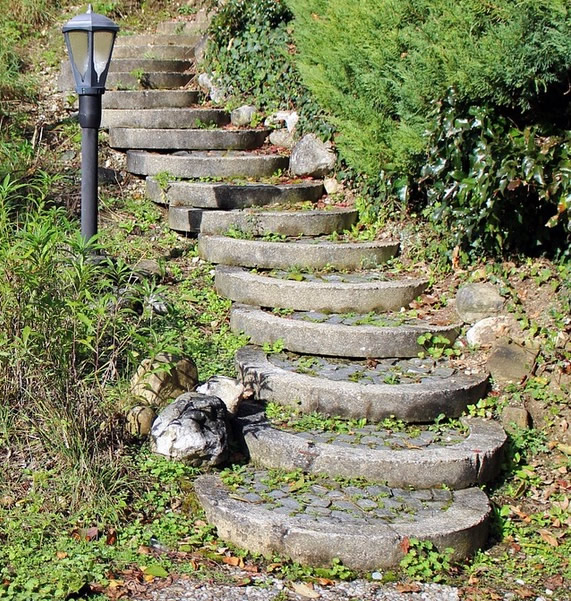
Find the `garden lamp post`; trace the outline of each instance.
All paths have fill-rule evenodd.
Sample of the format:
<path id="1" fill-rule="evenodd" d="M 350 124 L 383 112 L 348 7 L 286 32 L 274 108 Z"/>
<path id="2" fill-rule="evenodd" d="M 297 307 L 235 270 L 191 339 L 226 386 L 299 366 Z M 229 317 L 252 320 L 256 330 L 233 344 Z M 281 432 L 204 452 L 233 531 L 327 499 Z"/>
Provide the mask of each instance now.
<path id="1" fill-rule="evenodd" d="M 82 129 L 81 174 L 81 234 L 86 242 L 97 234 L 98 206 L 97 190 L 98 186 L 98 130 L 100 125 L 102 108 L 101 97 L 105 90 L 105 85 L 115 38 L 119 28 L 114 22 L 102 15 L 93 12 L 90 4 L 86 12 L 71 19 L 62 29 L 65 39 L 79 99 L 79 122 Z"/>

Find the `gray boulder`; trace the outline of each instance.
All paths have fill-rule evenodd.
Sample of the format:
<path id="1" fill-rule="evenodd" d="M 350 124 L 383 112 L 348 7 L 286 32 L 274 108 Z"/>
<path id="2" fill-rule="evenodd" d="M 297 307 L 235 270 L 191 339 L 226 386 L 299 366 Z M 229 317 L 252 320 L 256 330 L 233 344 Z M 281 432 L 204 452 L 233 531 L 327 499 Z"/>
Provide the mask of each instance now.
<path id="1" fill-rule="evenodd" d="M 507 340 L 498 342 L 493 349 L 488 360 L 487 367 L 494 380 L 499 384 L 504 385 L 510 382 L 518 382 L 531 373 L 538 352 L 532 349 L 526 348 L 511 341 Z"/>
<path id="2" fill-rule="evenodd" d="M 497 339 L 506 338 L 510 338 L 520 341 L 522 338 L 522 331 L 516 319 L 510 315 L 500 315 L 495 317 L 488 317 L 477 322 L 466 332 L 466 339 L 470 345 L 479 346 L 489 346 L 495 343 Z"/>
<path id="3" fill-rule="evenodd" d="M 496 315 L 502 310 L 504 304 L 504 300 L 499 294 L 493 285 L 485 283 L 472 283 L 464 286 L 459 290 L 456 296 L 456 310 L 461 319 L 467 323 L 474 323 L 482 319 Z"/>
<path id="4" fill-rule="evenodd" d="M 293 135 L 287 129 L 283 128 L 284 129 L 278 129 L 271 132 L 269 138 L 270 143 L 276 146 L 286 148 L 292 148 L 295 143 Z"/>
<path id="5" fill-rule="evenodd" d="M 174 402 L 163 410 L 156 419 L 151 430 L 151 450 L 155 453 L 173 459 L 183 461 L 193 466 L 215 466 L 225 461 L 228 456 L 228 416 L 226 408 L 222 400 L 214 396 L 208 396 L 198 393 L 185 393 L 177 398 Z"/>
<path id="6" fill-rule="evenodd" d="M 304 176 L 322 177 L 326 175 L 334 168 L 336 161 L 336 156 L 332 150 L 330 144 L 327 144 L 318 139 L 314 134 L 308 134 L 301 139 L 294 147 L 290 158 L 290 169 L 293 175 Z"/>
<path id="7" fill-rule="evenodd" d="M 237 127 L 250 125 L 253 118 L 256 115 L 257 111 L 256 107 L 252 105 L 245 105 L 235 109 L 231 111 L 231 123 Z"/>

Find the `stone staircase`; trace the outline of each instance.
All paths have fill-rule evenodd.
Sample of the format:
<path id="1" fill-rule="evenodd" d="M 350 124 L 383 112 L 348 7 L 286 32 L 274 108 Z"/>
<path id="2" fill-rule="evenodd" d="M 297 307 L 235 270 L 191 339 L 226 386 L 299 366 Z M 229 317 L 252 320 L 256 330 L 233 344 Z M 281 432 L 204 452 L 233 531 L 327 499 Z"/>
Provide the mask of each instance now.
<path id="1" fill-rule="evenodd" d="M 234 424 L 251 464 L 197 479 L 196 494 L 221 537 L 253 552 L 284 555 L 302 563 L 322 566 L 336 559 L 357 570 L 379 569 L 398 563 L 413 539 L 432 542 L 440 551 L 450 547 L 456 560 L 465 557 L 486 543 L 491 507 L 480 486 L 496 475 L 506 434 L 495 422 L 472 418 L 455 419 L 486 393 L 488 375 L 467 369 L 448 359 L 420 358 L 419 336 L 454 342 L 460 327 L 429 307 L 413 310 L 407 308 L 429 285 L 424 277 L 393 272 L 384 265 L 399 252 L 399 241 L 354 242 L 342 235 L 357 220 L 357 212 L 327 199 L 321 181 L 287 179 L 288 156 L 265 144 L 267 128 L 233 128 L 225 111 L 197 105 L 199 94 L 192 89 L 192 57 L 198 25 L 163 24 L 156 35 L 124 36 L 118 41 L 109 88 L 104 97 L 103 125 L 109 128 L 110 146 L 126 151 L 127 171 L 145 177 L 149 198 L 168 207 L 170 226 L 181 233 L 199 234 L 198 249 L 203 259 L 217 264 L 215 282 L 218 293 L 234 302 L 230 318 L 232 330 L 248 334 L 252 344 L 240 350 L 236 358 L 240 380 L 254 391 L 254 402 L 244 405 Z M 144 69 L 144 77 L 133 78 L 132 69 Z"/>

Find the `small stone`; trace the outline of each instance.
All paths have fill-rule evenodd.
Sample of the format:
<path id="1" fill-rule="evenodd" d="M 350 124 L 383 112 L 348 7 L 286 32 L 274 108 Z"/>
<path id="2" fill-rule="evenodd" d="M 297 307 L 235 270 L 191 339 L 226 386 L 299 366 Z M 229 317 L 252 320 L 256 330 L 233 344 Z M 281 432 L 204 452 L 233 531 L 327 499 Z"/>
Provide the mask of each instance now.
<path id="1" fill-rule="evenodd" d="M 60 160 L 63 162 L 69 162 L 76 158 L 77 154 L 74 150 L 70 150 L 63 152 L 60 156 Z"/>
<path id="2" fill-rule="evenodd" d="M 161 279 L 164 274 L 164 270 L 158 262 L 154 260 L 150 259 L 142 259 L 135 265 L 135 271 L 141 276 L 146 278 L 150 278 Z"/>
<path id="3" fill-rule="evenodd" d="M 196 391 L 203 394 L 220 398 L 224 403 L 229 413 L 235 415 L 237 412 L 239 405 L 243 398 L 245 390 L 243 385 L 237 380 L 229 377 L 221 376 L 213 376 L 200 386 L 196 388 Z"/>
<path id="4" fill-rule="evenodd" d="M 254 117 L 257 113 L 256 107 L 252 105 L 244 105 L 237 108 L 232 111 L 230 116 L 231 118 L 231 123 L 237 127 L 250 125 Z"/>
<path id="5" fill-rule="evenodd" d="M 324 187 L 328 195 L 329 194 L 334 194 L 342 192 L 342 187 L 340 183 L 334 178 L 325 178 L 323 184 L 324 182 Z"/>
<path id="6" fill-rule="evenodd" d="M 151 450 L 155 453 L 173 459 L 183 461 L 193 466 L 205 465 L 210 466 L 218 465 L 227 459 L 229 450 L 228 443 L 228 432 L 227 413 L 224 403 L 216 397 L 203 395 L 196 393 L 187 393 L 180 396 L 160 413 L 153 425 L 151 432 Z"/>
<path id="7" fill-rule="evenodd" d="M 466 337 L 469 344 L 475 346 L 491 346 L 499 339 L 508 337 L 513 339 L 521 338 L 521 328 L 515 318 L 511 316 L 496 316 L 483 319 L 475 323 L 467 332 Z"/>
<path id="8" fill-rule="evenodd" d="M 502 425 L 506 431 L 513 433 L 515 429 L 525 429 L 529 428 L 530 422 L 530 416 L 527 410 L 523 407 L 508 406 L 503 410 L 501 419 Z"/>
<path id="9" fill-rule="evenodd" d="M 133 436 L 142 437 L 146 436 L 150 433 L 153 423 L 156 418 L 156 413 L 151 407 L 147 406 L 138 405 L 129 410 L 126 417 L 126 430 Z"/>
<path id="10" fill-rule="evenodd" d="M 531 373 L 537 352 L 526 348 L 510 341 L 500 341 L 493 350 L 488 360 L 487 367 L 494 380 L 501 384 L 505 384 L 509 382 L 519 382 L 526 376 Z"/>
<path id="11" fill-rule="evenodd" d="M 295 144 L 295 140 L 292 134 L 286 129 L 279 129 L 271 132 L 269 138 L 270 143 L 275 146 L 291 149 Z"/>
<path id="12" fill-rule="evenodd" d="M 485 283 L 472 283 L 464 286 L 459 290 L 456 296 L 456 310 L 461 319 L 467 323 L 474 323 L 482 319 L 496 315 L 502 310 L 504 304 L 504 300 L 499 294 L 493 285 Z"/>
<path id="13" fill-rule="evenodd" d="M 265 125 L 270 126 L 274 126 L 278 125 L 285 124 L 288 132 L 293 133 L 299 120 L 299 114 L 295 111 L 278 111 L 272 114 L 267 117 L 265 121 Z"/>
<path id="14" fill-rule="evenodd" d="M 131 380 L 131 393 L 135 396 L 139 397 L 152 406 L 160 406 L 183 393 L 191 390 L 196 386 L 198 377 L 196 365 L 192 359 L 176 357 L 168 353 L 160 353 L 153 359 L 144 359 Z"/>
<path id="15" fill-rule="evenodd" d="M 209 95 L 213 102 L 217 103 L 222 102 L 225 98 L 225 91 L 219 86 L 214 81 L 212 76 L 206 73 L 201 73 L 198 78 L 198 85 L 207 91 Z"/>
<path id="16" fill-rule="evenodd" d="M 313 134 L 307 134 L 294 146 L 290 159 L 290 169 L 292 174 L 300 176 L 309 176 L 320 177 L 325 175 L 331 171 L 334 167 L 336 162 L 336 156 L 332 150 L 330 144 L 324 143 Z"/>

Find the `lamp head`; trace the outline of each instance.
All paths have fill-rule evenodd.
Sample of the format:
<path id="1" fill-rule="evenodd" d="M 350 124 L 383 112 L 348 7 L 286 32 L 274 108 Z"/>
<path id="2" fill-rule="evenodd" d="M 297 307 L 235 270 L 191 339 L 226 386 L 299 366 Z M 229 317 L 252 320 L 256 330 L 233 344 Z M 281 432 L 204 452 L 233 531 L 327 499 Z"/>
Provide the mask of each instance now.
<path id="1" fill-rule="evenodd" d="M 86 12 L 71 19 L 62 29 L 65 38 L 76 85 L 76 90 L 80 95 L 91 94 L 102 94 L 105 90 L 105 85 L 115 38 L 119 28 L 113 21 L 102 15 L 93 12 L 90 3 Z"/>

